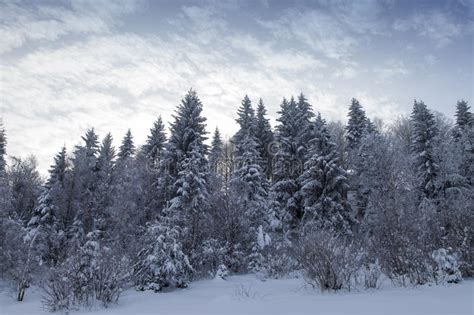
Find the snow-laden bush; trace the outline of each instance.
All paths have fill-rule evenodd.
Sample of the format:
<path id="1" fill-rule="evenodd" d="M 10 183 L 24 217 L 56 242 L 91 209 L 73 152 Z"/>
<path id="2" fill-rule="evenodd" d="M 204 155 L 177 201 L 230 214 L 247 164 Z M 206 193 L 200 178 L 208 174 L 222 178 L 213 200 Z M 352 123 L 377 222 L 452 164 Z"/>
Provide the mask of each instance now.
<path id="1" fill-rule="evenodd" d="M 214 277 L 215 279 L 219 279 L 226 280 L 227 276 L 229 275 L 229 271 L 225 265 L 221 264 L 217 269 L 217 270 Z"/>
<path id="2" fill-rule="evenodd" d="M 364 264 L 361 271 L 363 275 L 363 283 L 365 288 L 368 289 L 375 289 L 379 287 L 380 283 L 380 279 L 382 275 L 382 273 L 380 265 L 377 260 L 376 262 L 365 264 Z"/>
<path id="3" fill-rule="evenodd" d="M 127 271 L 129 264 L 124 259 L 113 254 L 109 248 L 101 246 L 99 242 L 94 239 L 93 233 L 89 233 L 87 242 L 82 246 L 78 252 L 73 254 L 63 263 L 51 269 L 44 285 L 45 296 L 43 301 L 46 307 L 52 311 L 75 308 L 81 306 L 89 306 L 99 303 L 106 308 L 109 304 L 117 302 L 124 286 L 127 280 Z"/>
<path id="4" fill-rule="evenodd" d="M 299 261 L 303 268 L 304 276 L 307 282 L 314 287 L 318 287 L 322 291 L 346 289 L 350 289 L 355 275 L 358 269 L 358 260 L 353 245 L 349 242 L 326 231 L 317 231 L 305 236 L 302 242 L 300 250 L 298 254 Z"/>
<path id="5" fill-rule="evenodd" d="M 450 253 L 450 249 L 447 250 L 443 248 L 433 251 L 431 256 L 436 265 L 434 269 L 435 273 L 435 279 L 436 283 L 457 283 L 462 281 L 462 277 L 461 273 L 459 269 L 459 265 L 458 260 L 456 256 Z"/>
<path id="6" fill-rule="evenodd" d="M 280 278 L 288 276 L 297 270 L 302 269 L 297 259 L 294 254 L 294 248 L 292 244 L 288 242 L 278 242 L 274 241 L 266 248 L 265 253 L 264 276 L 270 278 Z"/>
<path id="7" fill-rule="evenodd" d="M 193 278 L 203 278 L 214 277 L 218 271 L 223 266 L 227 268 L 231 265 L 229 252 L 227 244 L 224 242 L 211 238 L 211 239 L 204 241 L 201 245 L 197 247 L 193 254 L 193 260 L 196 264 L 193 264 L 194 271 Z"/>
<path id="8" fill-rule="evenodd" d="M 163 287 L 174 286 L 181 288 L 187 287 L 193 269 L 189 262 L 188 257 L 183 252 L 180 237 L 179 230 L 159 223 L 157 223 L 150 226 L 145 236 L 145 247 L 139 252 L 137 261 L 133 268 L 135 281 L 136 286 L 138 290 L 152 290 L 156 292 L 160 291 Z"/>
<path id="9" fill-rule="evenodd" d="M 260 274 L 264 271 L 265 265 L 265 253 L 268 247 L 271 243 L 271 239 L 269 235 L 265 232 L 262 226 L 260 225 L 257 230 L 257 232 L 253 241 L 250 254 L 248 257 L 248 270 L 253 273 Z"/>

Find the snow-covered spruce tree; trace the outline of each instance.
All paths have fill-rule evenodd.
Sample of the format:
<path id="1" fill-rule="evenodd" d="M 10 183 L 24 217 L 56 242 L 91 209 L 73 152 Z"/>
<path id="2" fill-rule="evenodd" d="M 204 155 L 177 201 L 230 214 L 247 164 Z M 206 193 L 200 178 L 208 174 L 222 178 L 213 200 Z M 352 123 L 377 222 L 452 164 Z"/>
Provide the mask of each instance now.
<path id="1" fill-rule="evenodd" d="M 96 207 L 97 211 L 94 220 L 96 229 L 105 232 L 110 228 L 110 219 L 107 210 L 113 205 L 113 196 L 112 194 L 114 182 L 115 155 L 116 157 L 115 149 L 112 144 L 113 140 L 112 136 L 109 132 L 104 138 L 100 146 L 97 163 L 97 178 L 98 182 L 97 189 L 97 203 Z M 106 237 L 106 235 L 101 235 L 101 237 Z"/>
<path id="2" fill-rule="evenodd" d="M 98 137 L 93 128 L 88 130 L 82 138 L 84 144 L 76 147 L 72 161 L 73 192 L 73 200 L 72 200 L 74 220 L 68 231 L 68 236 L 70 243 L 70 249 L 73 253 L 84 242 L 84 238 L 87 234 L 95 229 L 94 224 L 94 220 L 97 202 L 97 179 L 98 175 L 97 168 L 97 158 L 99 147 Z"/>
<path id="3" fill-rule="evenodd" d="M 111 218 L 111 225 L 114 230 L 113 234 L 118 243 L 117 246 L 123 250 L 123 255 L 132 255 L 138 251 L 140 245 L 134 241 L 142 231 L 138 228 L 143 220 L 144 212 L 140 210 L 143 191 L 138 183 L 140 178 L 140 173 L 135 160 L 135 147 L 130 129 L 128 130 L 123 139 L 119 151 L 114 174 L 114 181 L 112 190 L 113 198 L 113 205 L 109 208 L 107 216 Z"/>
<path id="4" fill-rule="evenodd" d="M 454 139 L 461 152 L 461 158 L 459 162 L 459 169 L 460 175 L 464 176 L 471 187 L 474 187 L 474 117 L 466 101 L 458 101 L 456 109 L 456 123 L 453 132 Z"/>
<path id="5" fill-rule="evenodd" d="M 124 160 L 134 155 L 135 151 L 135 146 L 133 142 L 133 137 L 129 128 L 123 139 L 120 147 L 119 148 L 118 156 L 118 160 Z"/>
<path id="6" fill-rule="evenodd" d="M 143 153 L 147 158 L 149 162 L 149 168 L 156 169 L 158 168 L 162 152 L 164 148 L 166 141 L 165 127 L 162 120 L 160 115 L 154 123 L 153 126 L 150 130 L 150 134 L 148 136 L 146 143 L 142 148 Z"/>
<path id="7" fill-rule="evenodd" d="M 310 153 L 311 157 L 305 165 L 305 170 L 299 179 L 301 186 L 300 194 L 304 203 L 304 210 L 303 223 L 306 228 L 312 229 L 316 227 L 322 229 L 328 230 L 340 234 L 352 234 L 351 229 L 353 222 L 350 206 L 347 201 L 347 193 L 348 187 L 346 171 L 339 166 L 334 146 L 330 139 L 325 122 L 319 113 L 315 123 L 315 138 L 313 141 Z"/>
<path id="8" fill-rule="evenodd" d="M 466 133 L 471 126 L 472 126 L 474 117 L 470 111 L 470 107 L 466 101 L 461 100 L 457 102 L 455 115 L 456 119 L 455 126 L 453 130 L 453 134 L 454 138 L 458 139 L 462 137 L 464 133 Z"/>
<path id="9" fill-rule="evenodd" d="M 136 158 L 136 162 L 141 172 L 140 178 L 140 182 L 143 192 L 144 221 L 141 225 L 145 226 L 147 222 L 152 222 L 159 214 L 160 201 L 157 193 L 158 189 L 156 185 L 159 179 L 160 162 L 162 158 L 163 152 L 166 142 L 165 126 L 160 115 L 154 123 L 146 142 L 138 152 Z"/>
<path id="10" fill-rule="evenodd" d="M 6 161 L 5 156 L 6 158 L 6 153 L 7 139 L 4 127 L 3 126 L 3 122 L 1 118 L 0 119 L 0 175 L 4 174 L 6 170 Z"/>
<path id="11" fill-rule="evenodd" d="M 301 93 L 298 97 L 297 108 L 297 113 L 296 122 L 299 127 L 299 132 L 297 136 L 297 150 L 298 156 L 303 163 L 307 160 L 308 156 L 310 143 L 314 136 L 313 125 L 312 120 L 315 115 L 312 110 L 312 107 L 307 100 L 305 96 Z"/>
<path id="12" fill-rule="evenodd" d="M 356 217 L 359 220 L 363 220 L 365 216 L 371 192 L 374 187 L 374 180 L 377 176 L 378 169 L 374 169 L 377 161 L 378 145 L 380 145 L 382 140 L 380 133 L 375 128 L 372 122 L 367 118 L 367 125 L 362 135 L 357 148 L 350 157 L 350 165 L 353 175 L 350 179 L 350 184 L 355 193 L 355 200 L 354 205 Z"/>
<path id="13" fill-rule="evenodd" d="M 42 265 L 43 263 L 49 266 L 55 266 L 61 259 L 62 255 L 60 246 L 65 236 L 60 224 L 61 206 L 63 206 L 62 199 L 60 199 L 65 192 L 63 188 L 66 174 L 66 150 L 64 146 L 61 151 L 54 157 L 54 162 L 49 171 L 50 176 L 43 188 L 38 201 L 38 204 L 32 217 L 27 224 L 27 237 L 24 239 L 28 242 L 34 241 L 36 260 Z"/>
<path id="14" fill-rule="evenodd" d="M 246 229 L 241 235 L 242 246 L 250 255 L 248 258 L 248 268 L 253 271 L 259 271 L 263 266 L 262 256 L 261 251 L 263 246 L 258 241 L 258 232 L 261 227 L 266 225 L 267 208 L 266 201 L 268 185 L 265 176 L 262 172 L 258 162 L 260 158 L 257 148 L 257 144 L 252 136 L 247 135 L 241 142 L 237 143 L 238 151 L 243 153 L 237 160 L 237 168 L 230 183 L 231 192 L 233 193 L 232 204 L 236 212 L 241 213 L 241 226 Z"/>
<path id="15" fill-rule="evenodd" d="M 199 271 L 200 259 L 197 254 L 202 243 L 208 236 L 210 232 L 207 227 L 209 220 L 208 185 L 209 172 L 206 156 L 209 147 L 204 143 L 206 139 L 205 123 L 206 119 L 202 115 L 202 104 L 195 91 L 190 90 L 185 96 L 175 112 L 174 121 L 171 125 L 170 136 L 163 159 L 159 185 L 165 182 L 170 183 L 171 187 L 157 186 L 165 191 L 160 194 L 170 199 L 163 200 L 167 203 L 164 213 L 168 223 L 183 230 L 178 241 L 182 243 L 184 252 L 190 259 L 191 264 Z"/>
<path id="16" fill-rule="evenodd" d="M 272 171 L 271 167 L 273 155 L 270 151 L 269 145 L 271 145 L 274 139 L 274 136 L 270 125 L 269 120 L 266 116 L 267 115 L 267 111 L 264 104 L 262 99 L 259 99 L 258 107 L 257 108 L 256 121 L 255 136 L 257 143 L 257 149 L 259 153 L 262 160 L 261 166 L 267 177 L 267 179 L 271 179 Z"/>
<path id="17" fill-rule="evenodd" d="M 137 262 L 133 267 L 135 283 L 138 290 L 152 290 L 156 292 L 160 291 L 162 288 L 170 286 L 182 287 L 186 287 L 191 278 L 193 269 L 189 261 L 188 256 L 184 254 L 181 241 L 182 237 L 180 228 L 166 223 L 157 222 L 149 225 L 147 231 L 144 235 L 142 241 L 144 245 L 143 249 L 138 253 Z"/>
<path id="18" fill-rule="evenodd" d="M 419 188 L 420 203 L 424 199 L 430 200 L 434 199 L 438 189 L 437 177 L 439 168 L 438 163 L 434 154 L 434 149 L 436 138 L 438 132 L 435 120 L 433 115 L 427 107 L 422 101 L 415 101 L 411 117 L 411 121 L 413 126 L 412 145 L 412 152 L 414 159 L 414 166 L 417 172 L 419 183 Z"/>
<path id="19" fill-rule="evenodd" d="M 297 105 L 293 99 L 289 101 L 284 99 L 281 105 L 275 137 L 278 144 L 278 150 L 275 155 L 273 161 L 273 178 L 270 194 L 270 211 L 273 217 L 272 222 L 272 228 L 286 234 L 293 232 L 298 225 L 303 215 L 302 208 L 296 194 L 300 188 L 297 180 L 303 170 L 303 163 L 298 157 L 297 148 L 298 150 L 298 136 L 300 127 L 297 120 Z"/>
<path id="20" fill-rule="evenodd" d="M 232 141 L 235 145 L 235 154 L 238 159 L 243 153 L 238 145 L 238 144 L 243 142 L 246 137 L 253 137 L 255 142 L 256 122 L 255 112 L 252 106 L 251 101 L 247 95 L 245 95 L 242 101 L 240 106 L 237 111 L 238 117 L 236 120 L 240 127 L 236 134 L 233 136 Z"/>
<path id="21" fill-rule="evenodd" d="M 367 125 L 367 120 L 365 112 L 359 102 L 359 101 L 353 98 L 350 105 L 348 115 L 349 119 L 346 128 L 346 138 L 349 149 L 353 149 L 359 145 L 360 140 Z"/>
<path id="22" fill-rule="evenodd" d="M 170 202 L 177 194 L 177 188 L 175 184 L 177 180 L 181 165 L 195 142 L 200 143 L 204 143 L 205 139 L 205 118 L 201 116 L 202 109 L 202 105 L 195 91 L 190 90 L 182 101 L 178 107 L 174 116 L 174 121 L 171 125 L 170 130 L 170 137 L 165 147 L 160 164 L 159 176 L 157 180 L 159 206 L 160 210 L 164 209 L 170 206 Z M 204 145 L 205 153 L 208 146 Z"/>
<path id="23" fill-rule="evenodd" d="M 3 126 L 3 122 L 0 118 L 0 217 L 6 217 L 10 211 L 11 207 L 11 199 L 10 190 L 7 177 L 6 164 L 6 155 L 7 139 L 5 130 Z"/>
<path id="24" fill-rule="evenodd" d="M 216 128 L 212 139 L 211 148 L 209 154 L 209 161 L 210 169 L 211 173 L 218 174 L 219 170 L 219 164 L 221 161 L 223 157 L 224 144 L 219 130 L 220 129 Z"/>

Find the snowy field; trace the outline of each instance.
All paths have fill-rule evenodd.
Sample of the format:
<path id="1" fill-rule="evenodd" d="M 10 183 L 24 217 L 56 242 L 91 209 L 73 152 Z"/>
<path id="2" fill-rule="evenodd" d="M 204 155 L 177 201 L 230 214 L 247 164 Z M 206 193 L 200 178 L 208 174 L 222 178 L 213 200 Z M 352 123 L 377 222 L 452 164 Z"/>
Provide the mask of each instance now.
<path id="1" fill-rule="evenodd" d="M 106 309 L 98 308 L 70 312 L 70 314 L 89 314 L 93 315 L 112 314 L 122 315 L 149 314 L 287 314 L 398 314 L 473 314 L 473 296 L 474 280 L 468 280 L 456 285 L 415 287 L 411 288 L 395 288 L 387 285 L 379 290 L 371 291 L 358 291 L 335 293 L 321 293 L 306 286 L 301 279 L 269 280 L 263 282 L 250 275 L 229 277 L 227 281 L 221 280 L 207 280 L 194 282 L 186 289 L 162 293 L 125 291 L 118 304 Z M 23 303 L 15 302 L 13 293 L 3 289 L 0 293 L 0 315 L 19 314 L 52 314 L 42 307 L 40 290 L 29 290 Z"/>

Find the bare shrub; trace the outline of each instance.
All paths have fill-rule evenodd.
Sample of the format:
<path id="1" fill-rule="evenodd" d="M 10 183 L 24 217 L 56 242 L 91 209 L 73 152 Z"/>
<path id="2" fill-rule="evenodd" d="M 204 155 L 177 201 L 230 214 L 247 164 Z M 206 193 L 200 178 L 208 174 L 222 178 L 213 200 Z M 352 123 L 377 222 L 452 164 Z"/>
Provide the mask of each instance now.
<path id="1" fill-rule="evenodd" d="M 298 254 L 298 258 L 303 268 L 305 279 L 311 285 L 318 288 L 323 291 L 350 289 L 352 284 L 352 280 L 357 270 L 357 260 L 354 249 L 355 247 L 349 242 L 339 237 L 335 237 L 332 233 L 324 231 L 317 231 L 308 235 L 303 239 L 300 252 Z"/>
<path id="2" fill-rule="evenodd" d="M 61 265 L 56 267 L 50 271 L 48 278 L 44 285 L 45 295 L 43 299 L 44 304 L 50 311 L 67 310 L 82 306 L 91 306 L 98 302 L 105 307 L 113 303 L 117 302 L 128 277 L 126 270 L 127 270 L 128 263 L 117 256 L 112 255 L 107 248 L 101 250 L 96 246 L 95 242 L 87 242 L 78 254 L 72 256 Z"/>
<path id="3" fill-rule="evenodd" d="M 252 285 L 245 286 L 244 284 L 238 284 L 235 288 L 235 297 L 239 300 L 254 299 L 258 298 L 262 298 L 265 296 L 262 296 L 259 292 L 254 290 Z"/>

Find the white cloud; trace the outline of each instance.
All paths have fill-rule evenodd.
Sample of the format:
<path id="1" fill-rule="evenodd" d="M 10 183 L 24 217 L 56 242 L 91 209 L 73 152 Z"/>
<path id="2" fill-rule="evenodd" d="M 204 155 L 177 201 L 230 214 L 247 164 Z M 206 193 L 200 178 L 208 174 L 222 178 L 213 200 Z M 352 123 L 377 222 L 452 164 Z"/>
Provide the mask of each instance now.
<path id="1" fill-rule="evenodd" d="M 467 27 L 460 22 L 457 22 L 454 17 L 447 12 L 435 11 L 427 13 L 418 13 L 407 19 L 399 19 L 394 22 L 393 29 L 398 31 L 405 32 L 413 30 L 420 36 L 428 38 L 436 43 L 437 47 L 443 47 L 449 44 L 469 30 L 469 27 Z"/>
<path id="2" fill-rule="evenodd" d="M 375 70 L 379 78 L 383 81 L 388 81 L 398 77 L 403 77 L 411 73 L 411 72 L 402 61 L 398 60 L 391 60 L 387 62 L 386 61 L 385 65 Z"/>
<path id="3" fill-rule="evenodd" d="M 76 34 L 95 34 L 107 32 L 116 24 L 118 19 L 124 14 L 132 12 L 136 9 L 136 1 L 129 0 L 107 1 L 102 0 L 92 1 L 82 0 L 84 1 L 72 1 L 72 7 L 39 5 L 22 6 L 20 2 L 8 2 L 2 5 L 2 9 L 0 12 L 0 37 L 2 40 L 0 43 L 0 53 L 8 52 L 23 45 L 29 41 L 54 41 L 65 35 Z"/>

